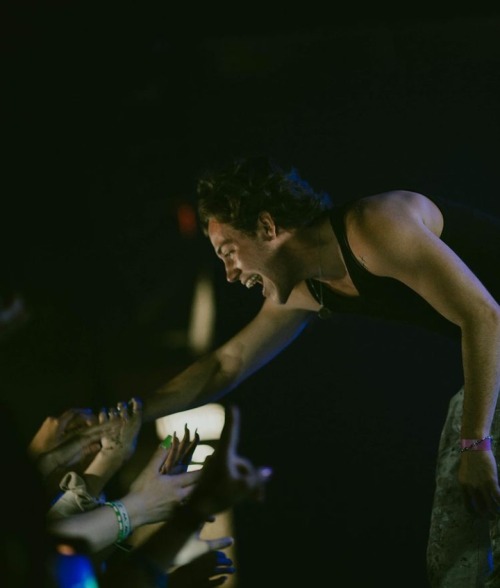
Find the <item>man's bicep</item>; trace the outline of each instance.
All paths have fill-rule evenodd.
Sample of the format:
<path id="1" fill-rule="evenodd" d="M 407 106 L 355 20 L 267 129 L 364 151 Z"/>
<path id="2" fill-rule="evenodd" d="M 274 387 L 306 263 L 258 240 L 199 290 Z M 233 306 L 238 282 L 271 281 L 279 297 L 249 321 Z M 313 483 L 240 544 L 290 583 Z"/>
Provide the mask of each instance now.
<path id="1" fill-rule="evenodd" d="M 495 305 L 492 297 L 477 277 L 459 256 L 435 235 L 425 227 L 417 231 L 409 232 L 409 237 L 401 239 L 390 258 L 392 262 L 392 271 L 386 272 L 389 276 L 398 279 L 414 290 L 425 299 L 441 314 L 452 322 L 462 327 L 467 320 L 473 320 L 478 310 Z"/>

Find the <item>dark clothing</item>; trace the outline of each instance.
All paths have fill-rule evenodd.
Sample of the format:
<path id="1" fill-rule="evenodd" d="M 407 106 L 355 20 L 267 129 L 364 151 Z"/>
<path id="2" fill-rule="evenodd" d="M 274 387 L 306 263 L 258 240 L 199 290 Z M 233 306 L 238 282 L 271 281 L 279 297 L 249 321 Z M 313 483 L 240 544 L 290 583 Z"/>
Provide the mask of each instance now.
<path id="1" fill-rule="evenodd" d="M 331 224 L 336 235 L 350 276 L 360 295 L 356 296 L 347 296 L 336 293 L 325 287 L 318 280 L 307 280 L 308 287 L 315 299 L 325 307 L 319 313 L 320 317 L 325 318 L 339 314 L 360 314 L 417 325 L 456 339 L 460 338 L 460 329 L 441 315 L 418 294 L 401 282 L 392 278 L 376 276 L 365 269 L 354 256 L 347 240 L 344 220 L 346 212 L 355 204 L 354 200 L 332 209 L 330 215 Z M 444 226 L 441 238 L 468 266 L 482 282 L 494 297 L 500 302 L 500 267 L 496 264 L 492 264 L 491 260 L 500 259 L 500 220 L 477 210 L 460 204 L 436 198 L 432 198 L 443 214 Z"/>

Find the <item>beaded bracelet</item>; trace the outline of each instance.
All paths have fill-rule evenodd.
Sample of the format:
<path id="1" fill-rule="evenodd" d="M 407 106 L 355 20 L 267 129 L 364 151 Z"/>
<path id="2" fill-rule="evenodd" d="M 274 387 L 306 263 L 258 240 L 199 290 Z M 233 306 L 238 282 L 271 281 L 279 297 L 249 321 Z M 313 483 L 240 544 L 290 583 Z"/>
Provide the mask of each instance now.
<path id="1" fill-rule="evenodd" d="M 131 534 L 132 530 L 129 517 L 127 511 L 125 507 L 121 501 L 108 501 L 103 504 L 112 507 L 117 519 L 119 529 L 117 538 L 115 543 L 121 543 Z"/>
<path id="2" fill-rule="evenodd" d="M 460 452 L 462 453 L 468 451 L 487 451 L 491 450 L 491 442 L 493 438 L 490 434 L 481 439 L 461 439 L 461 445 Z"/>

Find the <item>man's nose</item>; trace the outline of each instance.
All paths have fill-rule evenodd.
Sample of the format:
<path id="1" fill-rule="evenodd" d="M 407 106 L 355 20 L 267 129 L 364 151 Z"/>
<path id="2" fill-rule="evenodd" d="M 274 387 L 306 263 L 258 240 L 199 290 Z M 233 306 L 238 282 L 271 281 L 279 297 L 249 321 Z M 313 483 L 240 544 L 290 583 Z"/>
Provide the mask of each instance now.
<path id="1" fill-rule="evenodd" d="M 229 283 L 232 283 L 237 282 L 241 273 L 240 270 L 233 265 L 231 264 L 226 264 L 226 278 Z"/>

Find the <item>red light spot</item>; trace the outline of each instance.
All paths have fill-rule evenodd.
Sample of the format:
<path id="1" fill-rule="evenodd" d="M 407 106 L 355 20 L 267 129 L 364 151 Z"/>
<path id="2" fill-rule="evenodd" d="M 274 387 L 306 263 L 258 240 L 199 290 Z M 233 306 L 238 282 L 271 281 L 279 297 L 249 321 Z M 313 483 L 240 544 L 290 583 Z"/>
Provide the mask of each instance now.
<path id="1" fill-rule="evenodd" d="M 185 203 L 181 204 L 177 207 L 177 217 L 180 234 L 184 237 L 191 237 L 195 235 L 197 230 L 197 221 L 195 211 L 191 205 Z"/>

